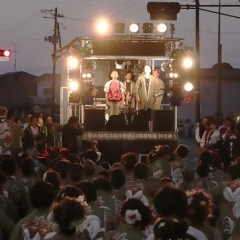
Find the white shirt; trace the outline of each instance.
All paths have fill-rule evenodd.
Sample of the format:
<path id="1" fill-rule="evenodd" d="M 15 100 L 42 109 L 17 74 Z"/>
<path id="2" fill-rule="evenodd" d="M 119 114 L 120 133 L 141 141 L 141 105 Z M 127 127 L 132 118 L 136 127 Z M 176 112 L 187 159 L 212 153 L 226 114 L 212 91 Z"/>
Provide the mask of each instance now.
<path id="1" fill-rule="evenodd" d="M 200 146 L 203 147 L 206 145 L 207 146 L 213 145 L 213 144 L 217 143 L 218 139 L 219 141 L 220 136 L 220 132 L 217 128 L 214 132 L 211 131 L 209 132 L 206 130 L 203 135 L 200 143 Z M 209 134 L 208 135 L 208 136 L 205 135 Z"/>

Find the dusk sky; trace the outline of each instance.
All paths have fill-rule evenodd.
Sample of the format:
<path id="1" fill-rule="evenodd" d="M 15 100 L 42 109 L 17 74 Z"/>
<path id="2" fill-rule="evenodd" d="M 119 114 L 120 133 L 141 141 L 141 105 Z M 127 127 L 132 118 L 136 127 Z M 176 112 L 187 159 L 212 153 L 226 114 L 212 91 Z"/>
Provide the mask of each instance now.
<path id="1" fill-rule="evenodd" d="M 0 0 L 0 49 L 8 49 L 12 50 L 12 55 L 9 62 L 0 62 L 0 74 L 14 71 L 14 65 L 15 55 L 14 51 L 15 45 L 17 50 L 16 61 L 16 67 L 17 71 L 25 71 L 31 74 L 38 76 L 44 73 L 52 73 L 52 67 L 51 55 L 53 51 L 53 44 L 44 41 L 44 37 L 53 35 L 54 20 L 46 17 L 50 17 L 50 14 L 41 13 L 42 10 L 58 8 L 59 14 L 63 14 L 65 18 L 59 18 L 61 37 L 63 46 L 67 44 L 76 37 L 94 36 L 97 34 L 94 25 L 97 20 L 103 18 L 107 19 L 111 22 L 123 22 L 126 24 L 133 22 L 137 22 L 141 24 L 145 22 L 156 22 L 151 20 L 146 8 L 148 1 L 142 0 Z M 200 11 L 200 38 L 201 60 L 201 67 L 209 68 L 217 62 L 217 44 L 218 16 L 217 14 Z M 223 50 L 222 61 L 230 63 L 235 68 L 240 68 L 240 19 L 223 16 L 221 18 L 221 41 Z M 190 46 L 195 46 L 195 10 L 181 10 L 176 21 L 164 21 L 175 24 L 176 31 L 174 37 L 180 38 L 184 38 L 183 45 Z M 240 8 L 222 8 L 223 13 L 239 16 Z M 200 4 L 218 4 L 220 0 L 200 0 Z M 222 4 L 240 4 L 238 0 L 222 0 Z M 180 4 L 195 4 L 194 0 L 179 1 Z M 218 11 L 218 8 L 206 8 L 213 11 Z M 57 72 L 60 73 L 60 65 L 58 60 L 58 65 Z M 168 31 L 167 36 L 171 36 Z M 168 2 L 177 2 L 169 0 Z"/>

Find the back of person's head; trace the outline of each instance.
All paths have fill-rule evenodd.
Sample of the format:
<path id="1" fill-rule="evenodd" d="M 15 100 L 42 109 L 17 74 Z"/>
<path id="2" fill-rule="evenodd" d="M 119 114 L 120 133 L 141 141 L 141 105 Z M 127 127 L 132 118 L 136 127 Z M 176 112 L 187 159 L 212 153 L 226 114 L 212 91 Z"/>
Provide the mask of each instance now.
<path id="1" fill-rule="evenodd" d="M 135 198 L 130 198 L 124 202 L 121 209 L 120 213 L 122 217 L 126 223 L 142 230 L 144 230 L 146 226 L 148 226 L 151 222 L 152 218 L 151 211 L 149 208 L 150 207 L 145 206 L 143 202 L 139 199 Z"/>
<path id="2" fill-rule="evenodd" d="M 111 171 L 116 170 L 114 169 L 119 169 L 124 170 L 124 169 L 121 163 L 117 162 L 115 162 L 111 167 Z"/>
<path id="3" fill-rule="evenodd" d="M 13 110 L 8 110 L 7 113 L 7 119 L 9 120 L 16 116 L 15 111 Z"/>
<path id="4" fill-rule="evenodd" d="M 70 154 L 65 158 L 69 161 L 71 161 L 69 162 L 73 164 L 74 163 L 80 163 L 80 159 L 79 158 L 76 154 Z"/>
<path id="5" fill-rule="evenodd" d="M 57 197 L 57 202 L 59 202 L 66 197 L 78 198 L 78 197 L 82 195 L 83 197 L 84 193 L 79 188 L 72 186 L 68 185 L 70 186 L 67 186 L 59 192 L 58 196 Z"/>
<path id="6" fill-rule="evenodd" d="M 175 183 L 174 182 L 171 178 L 167 177 L 165 177 L 160 180 L 160 181 L 162 185 L 162 187 L 167 186 L 171 187 L 175 187 Z"/>
<path id="7" fill-rule="evenodd" d="M 134 167 L 134 175 L 136 179 L 144 179 L 146 180 L 148 176 L 148 166 L 144 163 L 137 163 Z"/>
<path id="8" fill-rule="evenodd" d="M 82 180 L 83 174 L 83 168 L 80 164 L 76 163 L 74 163 L 70 165 L 68 169 L 70 179 L 72 180 L 70 181 L 77 182 L 78 182 Z"/>
<path id="9" fill-rule="evenodd" d="M 69 122 L 67 123 L 72 125 L 78 123 L 79 120 L 77 116 L 71 116 L 68 121 Z"/>
<path id="10" fill-rule="evenodd" d="M 109 172 L 105 170 L 102 171 L 101 170 L 98 174 L 99 179 L 100 178 L 104 178 L 108 180 L 109 180 L 110 176 L 110 172 Z"/>
<path id="11" fill-rule="evenodd" d="M 196 191 L 198 192 L 188 192 L 186 193 L 188 197 L 188 218 L 191 223 L 196 224 L 201 224 L 205 223 L 207 219 L 211 212 L 210 210 L 211 206 L 211 200 L 209 196 L 201 191 Z"/>
<path id="12" fill-rule="evenodd" d="M 36 181 L 31 187 L 29 193 L 31 203 L 33 208 L 49 208 L 51 205 L 54 199 L 55 194 L 53 186 L 51 184 L 44 181 Z"/>
<path id="13" fill-rule="evenodd" d="M 112 191 L 112 186 L 111 184 L 107 179 L 103 178 L 99 178 L 93 181 L 94 186 L 95 184 L 96 190 L 103 190 L 108 192 L 109 193 L 113 192 Z"/>
<path id="14" fill-rule="evenodd" d="M 91 202 L 95 202 L 97 199 L 97 193 L 96 188 L 94 184 L 88 181 L 79 181 L 81 182 L 77 183 L 76 187 L 78 187 L 84 194 L 86 198 L 87 203 Z"/>
<path id="15" fill-rule="evenodd" d="M 236 136 L 239 136 L 240 134 L 240 122 L 238 123 L 236 123 L 234 127 L 234 131 Z"/>
<path id="16" fill-rule="evenodd" d="M 51 220 L 57 223 L 60 233 L 67 235 L 80 234 L 80 232 L 78 232 L 80 227 L 76 229 L 76 225 L 77 227 L 82 221 L 82 224 L 85 224 L 85 208 L 74 198 L 67 197 L 58 203 L 54 204 L 53 209 L 52 219 Z"/>
<path id="17" fill-rule="evenodd" d="M 98 158 L 98 153 L 97 155 L 96 151 L 89 149 L 87 149 L 82 155 L 82 158 L 83 156 L 84 160 L 89 159 L 93 161 L 95 163 L 96 162 Z"/>
<path id="18" fill-rule="evenodd" d="M 175 152 L 177 156 L 183 159 L 184 159 L 188 156 L 189 152 L 189 148 L 185 145 L 181 144 L 176 148 Z"/>
<path id="19" fill-rule="evenodd" d="M 0 169 L 6 173 L 8 177 L 9 176 L 12 176 L 16 172 L 17 166 L 16 162 L 13 157 L 9 156 L 5 156 L 3 160 L 0 163 Z"/>
<path id="20" fill-rule="evenodd" d="M 181 240 L 186 240 L 188 239 L 186 235 L 186 233 L 188 229 L 188 225 L 187 221 L 174 218 L 162 218 L 154 224 L 153 233 L 154 231 L 155 240 Z"/>
<path id="21" fill-rule="evenodd" d="M 52 187 L 53 185 L 55 191 L 59 191 L 61 186 L 61 182 L 60 178 L 59 173 L 58 173 L 54 171 L 49 171 L 45 173 L 44 173 L 43 177 L 43 181 L 45 181 L 51 184 L 52 184 Z"/>
<path id="22" fill-rule="evenodd" d="M 71 163 L 67 160 L 59 160 L 54 166 L 54 171 L 58 172 L 60 176 L 60 178 L 65 179 L 68 177 L 68 170 L 71 165 Z"/>
<path id="23" fill-rule="evenodd" d="M 208 177 L 208 175 L 210 172 L 209 165 L 208 165 L 204 163 L 199 163 L 196 168 L 196 172 L 199 176 L 200 178 L 204 178 Z"/>
<path id="24" fill-rule="evenodd" d="M 153 201 L 156 211 L 160 217 L 171 217 L 181 219 L 185 219 L 187 215 L 187 207 L 188 209 L 187 201 L 187 197 L 185 193 L 181 190 L 176 188 L 165 186 L 159 190 L 155 196 Z"/>
<path id="25" fill-rule="evenodd" d="M 151 177 L 145 182 L 144 189 L 144 194 L 146 195 L 148 199 L 152 200 L 158 191 L 161 187 L 162 185 L 159 179 L 153 178 L 155 177 Z"/>
<path id="26" fill-rule="evenodd" d="M 84 162 L 83 167 L 83 169 L 85 176 L 92 177 L 95 173 L 96 166 L 94 162 L 92 160 L 88 159 L 87 158 Z"/>
<path id="27" fill-rule="evenodd" d="M 101 162 L 99 165 L 107 171 L 110 171 L 111 169 L 111 165 L 107 162 Z"/>
<path id="28" fill-rule="evenodd" d="M 21 171 L 23 176 L 30 177 L 34 174 L 35 168 L 35 164 L 33 160 L 34 159 L 29 158 L 25 158 L 21 160 L 20 167 Z"/>
<path id="29" fill-rule="evenodd" d="M 171 156 L 172 152 L 169 146 L 167 145 L 158 145 L 160 146 L 155 146 L 155 149 L 151 151 L 148 155 L 148 163 L 150 164 L 154 162 L 160 158 L 166 158 L 166 160 L 170 160 L 169 159 Z"/>
<path id="30" fill-rule="evenodd" d="M 123 154 L 121 159 L 121 163 L 126 171 L 132 171 L 134 167 L 138 162 L 139 158 L 137 153 L 133 152 L 129 152 L 125 154 Z"/>
<path id="31" fill-rule="evenodd" d="M 111 184 L 113 188 L 119 190 L 125 183 L 125 179 L 126 181 L 124 171 L 121 169 L 114 169 L 113 171 L 112 169 L 110 180 Z"/>
<path id="32" fill-rule="evenodd" d="M 211 151 L 207 150 L 203 150 L 200 154 L 199 158 L 201 163 L 204 163 L 209 165 L 210 167 L 212 164 L 212 156 Z"/>
<path id="33" fill-rule="evenodd" d="M 240 178 L 240 165 L 238 164 L 234 164 L 232 165 L 231 165 L 227 168 L 226 173 L 227 179 L 230 181 L 236 180 L 236 179 Z"/>
<path id="34" fill-rule="evenodd" d="M 66 148 L 61 148 L 57 157 L 58 159 L 58 157 L 61 158 L 65 158 L 66 159 L 69 155 L 69 150 Z"/>

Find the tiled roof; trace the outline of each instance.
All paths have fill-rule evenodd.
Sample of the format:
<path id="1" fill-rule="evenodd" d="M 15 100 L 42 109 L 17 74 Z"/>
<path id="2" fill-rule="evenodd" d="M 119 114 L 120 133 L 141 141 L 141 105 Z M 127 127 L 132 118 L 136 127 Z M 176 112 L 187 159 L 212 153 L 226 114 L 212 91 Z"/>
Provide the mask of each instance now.
<path id="1" fill-rule="evenodd" d="M 222 79 L 239 79 L 240 81 L 240 69 L 239 69 L 233 68 L 235 69 L 222 69 L 221 75 Z M 218 74 L 218 70 L 217 69 L 207 68 L 201 68 L 200 71 L 200 78 L 207 79 L 216 79 Z"/>

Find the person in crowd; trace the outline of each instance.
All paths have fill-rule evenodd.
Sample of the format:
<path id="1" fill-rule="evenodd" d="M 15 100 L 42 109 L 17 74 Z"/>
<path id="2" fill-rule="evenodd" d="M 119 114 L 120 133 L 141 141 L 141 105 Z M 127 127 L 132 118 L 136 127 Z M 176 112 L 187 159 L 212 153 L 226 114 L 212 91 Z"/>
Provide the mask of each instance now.
<path id="1" fill-rule="evenodd" d="M 71 116 L 68 121 L 68 123 L 63 126 L 62 133 L 62 147 L 68 149 L 69 153 L 73 154 L 77 154 L 81 151 L 79 151 L 78 139 L 77 137 L 83 134 L 83 127 L 79 124 L 79 120 L 78 117 L 74 116 Z"/>
<path id="2" fill-rule="evenodd" d="M 220 138 L 219 124 L 217 119 L 213 119 L 211 120 L 210 121 L 210 129 L 205 131 L 202 137 L 202 139 L 200 145 L 202 149 L 218 149 L 217 143 Z"/>
<path id="3" fill-rule="evenodd" d="M 189 225 L 188 227 L 188 222 L 185 220 L 178 219 L 174 218 L 162 218 L 156 222 L 153 229 L 155 238 L 155 240 L 167 240 L 171 239 L 172 240 L 180 240 L 178 239 L 185 240 L 190 240 L 189 236 L 187 236 L 186 232 L 187 232 Z"/>
<path id="4" fill-rule="evenodd" d="M 44 234 L 45 239 L 52 237 L 56 234 L 56 225 L 48 221 L 47 218 L 49 214 L 49 209 L 53 202 L 54 198 L 54 189 L 52 185 L 46 182 L 42 181 L 37 181 L 31 188 L 29 193 L 31 204 L 33 208 L 32 212 L 18 222 L 14 228 L 9 239 L 10 240 L 36 239 L 38 235 Z"/>
<path id="5" fill-rule="evenodd" d="M 58 225 L 59 230 L 58 231 L 54 236 L 49 238 L 49 240 L 71 240 L 76 239 L 76 238 L 80 240 L 82 239 L 86 239 L 86 234 L 88 237 L 88 235 L 86 231 L 86 226 L 85 209 L 83 205 L 78 201 L 78 198 L 75 198 L 65 197 L 61 202 L 54 204 L 52 211 L 53 212 L 49 214 L 48 219 L 52 222 Z"/>
<path id="6" fill-rule="evenodd" d="M 233 157 L 240 155 L 240 123 L 237 123 L 234 128 L 235 137 L 237 137 L 233 140 L 232 149 L 232 153 Z"/>
<path id="7" fill-rule="evenodd" d="M 125 74 L 125 80 L 123 81 L 124 91 L 125 89 L 124 93 L 125 97 L 124 96 L 125 104 L 125 114 L 129 113 L 133 115 L 136 109 L 136 95 L 137 93 L 136 88 L 136 84 L 132 79 L 132 73 L 131 71 L 127 71 Z"/>
<path id="8" fill-rule="evenodd" d="M 112 171 L 111 170 L 111 166 L 108 162 L 104 161 L 100 163 L 99 166 L 100 166 L 105 170 L 108 172 Z"/>
<path id="9" fill-rule="evenodd" d="M 28 127 L 24 130 L 24 137 L 22 138 L 23 148 L 24 151 L 31 148 L 35 148 L 41 153 L 45 151 L 46 149 L 46 136 L 44 132 L 43 132 L 38 124 L 38 117 L 36 116 L 31 116 L 30 119 L 30 123 Z"/>
<path id="10" fill-rule="evenodd" d="M 95 179 L 95 172 L 96 166 L 92 160 L 88 159 L 87 158 L 84 162 L 83 169 L 84 177 L 83 175 L 83 180 L 90 181 L 88 182 L 93 182 Z"/>
<path id="11" fill-rule="evenodd" d="M 185 137 L 187 137 L 191 136 L 192 132 L 192 130 L 194 127 L 191 121 L 191 119 L 186 119 L 184 122 L 184 127 Z"/>
<path id="12" fill-rule="evenodd" d="M 12 231 L 13 231 L 15 225 L 13 221 L 1 210 L 0 211 L 0 239 L 4 240 L 8 240 Z"/>
<path id="13" fill-rule="evenodd" d="M 44 118 L 43 124 L 41 125 L 41 129 L 45 132 L 47 141 L 47 147 L 53 147 L 59 145 L 60 141 L 60 132 L 62 131 L 63 127 L 63 125 L 56 123 L 53 122 L 51 116 L 46 116 L 48 117 Z"/>
<path id="14" fill-rule="evenodd" d="M 171 177 L 171 167 L 169 161 L 169 159 L 171 155 L 171 150 L 169 146 L 165 145 L 158 145 L 160 146 L 155 146 L 155 150 L 153 150 L 149 153 L 148 157 L 149 171 L 149 175 L 161 180 L 164 177 Z"/>
<path id="15" fill-rule="evenodd" d="M 7 181 L 7 177 L 6 173 L 0 170 L 0 210 L 2 210 L 15 224 L 19 219 L 19 217 L 17 213 L 12 205 L 8 199 L 8 195 L 6 191 L 5 190 L 5 185 Z"/>
<path id="16" fill-rule="evenodd" d="M 103 240 L 119 239 L 120 236 L 124 236 L 124 239 L 146 239 L 146 236 L 142 233 L 149 224 L 150 224 L 151 220 L 151 213 L 150 209 L 146 206 L 138 199 L 134 198 L 130 198 L 124 202 L 120 212 L 121 216 L 121 220 L 122 224 L 115 230 L 108 233 L 104 236 Z"/>
<path id="17" fill-rule="evenodd" d="M 21 140 L 24 134 L 23 135 L 23 130 L 21 126 L 16 123 L 15 124 L 15 120 L 16 116 L 14 111 L 12 110 L 8 110 L 7 115 L 7 121 L 9 129 L 10 136 L 8 137 L 10 138 L 8 142 L 8 149 L 14 156 L 16 158 L 20 150 L 21 146 Z"/>
<path id="18" fill-rule="evenodd" d="M 129 152 L 123 155 L 122 156 L 120 161 L 124 169 L 125 173 L 125 180 L 126 182 L 135 180 L 134 179 L 134 175 L 133 171 L 134 167 L 138 162 L 139 161 L 139 157 L 137 153 L 133 152 Z"/>
<path id="19" fill-rule="evenodd" d="M 98 146 L 98 141 L 96 140 L 87 141 L 89 140 L 83 140 L 83 144 L 82 142 L 83 148 L 83 152 L 81 152 L 80 156 L 80 160 L 86 159 L 90 159 L 96 163 L 101 159 L 101 153 L 98 149 L 97 144 Z"/>
<path id="20" fill-rule="evenodd" d="M 120 169 L 124 171 L 124 169 L 123 165 L 119 162 L 114 162 L 116 163 L 113 163 L 111 167 L 111 171 L 115 170 L 116 169 Z"/>
<path id="21" fill-rule="evenodd" d="M 152 74 L 155 78 L 156 80 L 154 88 L 156 92 L 154 92 L 154 108 L 152 109 L 156 110 L 160 110 L 161 109 L 161 105 L 163 98 L 165 89 L 165 85 L 164 81 L 159 78 L 160 74 L 160 70 L 158 69 L 154 69 L 152 73 Z"/>
<path id="22" fill-rule="evenodd" d="M 108 180 L 110 179 L 110 172 L 109 172 L 105 170 L 104 170 L 100 172 L 99 173 L 97 178 L 104 178 Z"/>
<path id="23" fill-rule="evenodd" d="M 110 181 L 111 184 L 113 189 L 112 191 L 112 195 L 115 197 L 116 194 L 121 188 L 125 183 L 125 175 L 123 170 L 118 168 L 117 169 L 111 170 Z"/>
<path id="24" fill-rule="evenodd" d="M 188 212 L 187 216 L 189 223 L 189 225 L 197 229 L 202 232 L 206 236 L 208 240 L 218 239 L 222 239 L 221 233 L 216 229 L 212 227 L 211 227 L 206 223 L 208 218 L 211 214 L 211 200 L 209 196 L 203 192 L 201 191 L 200 191 L 193 192 L 187 192 L 188 200 Z M 214 237 L 217 236 L 219 237 Z"/>
<path id="25" fill-rule="evenodd" d="M 38 125 L 41 127 L 43 125 L 44 121 L 44 116 L 42 112 L 39 112 L 37 115 L 39 119 Z"/>
<path id="26" fill-rule="evenodd" d="M 237 194 L 240 190 L 240 165 L 235 164 L 228 167 L 226 173 L 226 182 L 220 183 L 217 187 L 213 188 L 210 192 L 214 204 L 219 206 L 219 217 L 216 226 L 217 229 L 223 234 L 224 240 L 226 239 L 229 240 L 235 227 L 239 227 L 235 224 L 239 218 L 239 212 L 238 208 L 239 204 L 239 198 Z"/>
<path id="27" fill-rule="evenodd" d="M 83 178 L 83 174 L 84 170 L 83 167 L 79 164 L 78 163 L 74 163 L 70 165 L 68 169 L 69 181 L 69 185 L 76 186 L 76 185 L 80 180 L 81 182 Z"/>
<path id="28" fill-rule="evenodd" d="M 30 119 L 32 115 L 31 113 L 27 113 L 25 116 L 25 122 L 23 124 L 23 129 L 25 130 L 30 124 Z"/>
<path id="29" fill-rule="evenodd" d="M 223 125 L 221 126 L 219 126 L 220 135 L 223 135 L 227 130 L 229 126 L 229 124 L 230 126 L 232 122 L 232 118 L 230 117 L 226 117 L 223 122 Z"/>
<path id="30" fill-rule="evenodd" d="M 14 175 L 16 174 L 17 166 L 16 161 L 10 156 L 5 156 L 0 163 L 0 169 L 6 173 L 7 175 L 7 180 L 5 184 L 5 191 L 7 192 L 8 198 L 8 199 L 15 210 L 17 212 L 20 219 L 26 216 L 31 207 L 30 204 L 27 192 L 24 186 L 21 182 L 17 181 L 16 177 Z"/>
<path id="31" fill-rule="evenodd" d="M 57 161 L 53 168 L 53 170 L 60 174 L 61 183 L 64 187 L 65 186 L 69 183 L 68 175 L 70 166 L 71 166 L 71 163 L 67 160 L 61 160 Z"/>
<path id="32" fill-rule="evenodd" d="M 59 173 L 55 172 L 56 171 L 48 170 L 50 171 L 45 172 L 43 176 L 43 181 L 44 181 L 51 184 L 53 186 L 55 194 L 54 200 L 56 200 L 59 193 L 63 187 L 61 183 L 60 177 Z"/>
<path id="33" fill-rule="evenodd" d="M 180 187 L 183 183 L 186 183 L 190 181 L 191 173 L 191 169 L 189 165 L 188 163 L 187 165 L 186 159 L 189 154 L 189 148 L 185 145 L 181 144 L 175 149 L 174 154 L 175 152 L 175 160 L 171 161 L 170 160 L 171 172 L 171 176 L 176 186 Z"/>
<path id="34" fill-rule="evenodd" d="M 199 124 L 196 129 L 195 133 L 195 137 L 196 143 L 198 154 L 199 155 L 202 149 L 201 149 L 200 145 L 202 137 L 204 133 L 207 129 L 209 125 L 208 122 L 209 121 L 207 117 L 205 117 L 201 119 Z"/>
<path id="35" fill-rule="evenodd" d="M 97 198 L 96 202 L 98 206 L 110 208 L 109 209 L 112 211 L 117 215 L 120 213 L 120 210 L 122 206 L 122 202 L 116 198 L 112 197 L 111 192 L 112 194 L 112 188 L 111 184 L 107 179 L 103 178 L 99 178 L 93 181 L 94 186 L 95 185 L 97 192 Z"/>
<path id="36" fill-rule="evenodd" d="M 123 84 L 118 79 L 119 75 L 117 70 L 112 70 L 111 75 L 112 80 L 107 81 L 105 85 L 104 86 L 105 97 L 106 101 L 106 105 L 108 108 L 109 119 L 112 115 L 119 115 L 120 111 L 120 106 L 123 105 L 124 105 L 124 92 L 125 92 Z"/>
<path id="37" fill-rule="evenodd" d="M 172 218 L 180 220 L 187 220 L 188 206 L 188 199 L 186 193 L 181 190 L 180 189 L 167 186 L 165 186 L 158 191 L 155 196 L 153 202 L 156 211 L 160 219 L 163 218 Z M 205 234 L 194 227 L 190 225 L 186 233 L 190 240 L 191 239 L 203 240 L 207 240 L 207 238 Z M 149 238 L 152 239 L 154 238 Z"/>
<path id="38" fill-rule="evenodd" d="M 15 118 L 14 122 L 19 125 L 22 129 L 24 128 L 23 123 L 23 119 L 20 117 L 15 117 Z"/>
<path id="39" fill-rule="evenodd" d="M 35 169 L 36 165 L 33 159 L 29 156 L 27 157 L 22 159 L 20 163 L 21 176 L 18 177 L 17 180 L 24 185 L 25 188 L 28 194 L 29 194 L 30 189 L 32 186 L 37 180 L 35 174 Z"/>
<path id="40" fill-rule="evenodd" d="M 77 188 L 81 189 L 84 194 L 85 195 L 88 206 L 86 207 L 87 228 L 89 235 L 92 240 L 102 239 L 105 235 L 108 232 L 116 229 L 117 225 L 117 218 L 116 214 L 109 209 L 110 208 L 100 207 L 95 203 L 97 199 L 97 193 L 95 185 L 93 183 L 86 181 L 82 181 L 77 184 Z"/>
<path id="41" fill-rule="evenodd" d="M 86 200 L 86 196 L 85 198 L 84 194 L 81 189 L 78 188 L 74 186 L 70 185 L 69 185 L 64 188 L 62 188 L 57 197 L 57 201 L 56 202 L 58 203 L 62 201 L 65 197 L 76 198 L 78 198 L 80 195 L 82 199 L 81 203 L 84 204 L 85 204 L 86 207 L 87 205 Z"/>
<path id="42" fill-rule="evenodd" d="M 151 75 L 151 66 L 149 65 L 145 65 L 143 74 L 139 76 L 136 82 L 137 95 L 136 96 L 138 104 L 138 110 L 147 109 L 157 109 L 157 105 L 158 101 L 156 101 L 159 96 L 159 100 L 161 99 L 160 97 L 164 92 L 159 88 L 158 79 Z M 157 73 L 154 74 L 157 76 Z"/>
<path id="43" fill-rule="evenodd" d="M 146 206 L 148 203 L 147 199 L 143 192 L 144 186 L 148 177 L 148 166 L 144 163 L 137 163 L 134 167 L 134 180 L 132 181 L 127 182 L 126 184 L 122 186 L 120 190 L 116 193 L 115 197 L 121 201 L 123 201 L 126 199 L 133 198 L 137 198 L 141 200 Z"/>
<path id="44" fill-rule="evenodd" d="M 176 187 L 175 183 L 172 179 L 168 177 L 165 177 L 161 179 L 160 182 L 162 187 L 166 186 L 175 187 Z"/>

